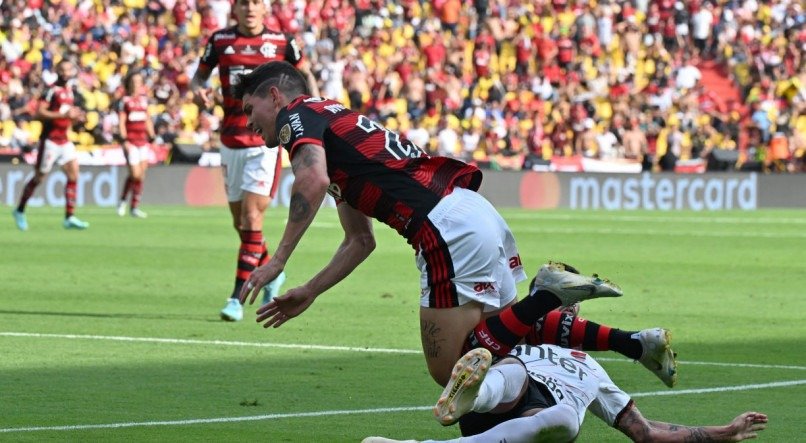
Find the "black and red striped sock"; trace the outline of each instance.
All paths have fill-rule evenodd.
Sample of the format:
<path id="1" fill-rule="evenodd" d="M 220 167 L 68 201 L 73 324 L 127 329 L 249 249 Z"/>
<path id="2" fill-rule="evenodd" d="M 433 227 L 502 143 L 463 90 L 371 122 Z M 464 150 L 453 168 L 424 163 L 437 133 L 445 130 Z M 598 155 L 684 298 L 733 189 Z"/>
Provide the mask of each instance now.
<path id="1" fill-rule="evenodd" d="M 237 298 L 244 283 L 249 277 L 251 273 L 260 263 L 265 247 L 262 231 L 240 230 L 241 243 L 238 256 L 235 285 L 231 298 Z"/>
<path id="2" fill-rule="evenodd" d="M 133 179 L 130 174 L 126 179 L 124 183 L 123 189 L 121 194 L 120 199 L 121 202 L 125 202 L 129 193 L 132 188 Z"/>
<path id="3" fill-rule="evenodd" d="M 65 186 L 65 218 L 72 216 L 74 212 L 76 202 L 77 186 L 77 182 L 75 181 L 68 180 Z"/>
<path id="4" fill-rule="evenodd" d="M 263 250 L 259 260 L 258 266 L 262 266 L 269 262 L 271 256 L 268 252 L 268 250 L 264 242 L 263 246 Z"/>
<path id="5" fill-rule="evenodd" d="M 131 186 L 132 197 L 131 200 L 131 210 L 136 209 L 139 205 L 141 199 L 142 193 L 142 184 L 143 186 L 142 180 L 136 179 L 132 179 Z"/>
<path id="6" fill-rule="evenodd" d="M 17 209 L 18 212 L 24 212 L 28 201 L 31 197 L 35 191 L 40 182 L 35 175 L 27 182 L 25 186 L 21 195 L 19 203 Z"/>
<path id="7" fill-rule="evenodd" d="M 596 323 L 574 315 L 557 311 L 552 311 L 535 323 L 532 329 L 525 337 L 525 342 L 532 345 L 549 344 L 586 351 L 603 351 L 612 350 L 635 360 L 641 357 L 642 349 L 639 339 L 633 337 L 634 331 L 625 331 Z"/>
<path id="8" fill-rule="evenodd" d="M 561 305 L 560 300 L 549 291 L 539 291 L 533 295 L 525 298 L 505 309 L 499 314 L 481 321 L 469 335 L 465 343 L 465 351 L 478 347 L 486 348 L 495 355 L 501 356 L 505 355 L 522 340 L 524 336 L 530 332 L 538 319 Z"/>

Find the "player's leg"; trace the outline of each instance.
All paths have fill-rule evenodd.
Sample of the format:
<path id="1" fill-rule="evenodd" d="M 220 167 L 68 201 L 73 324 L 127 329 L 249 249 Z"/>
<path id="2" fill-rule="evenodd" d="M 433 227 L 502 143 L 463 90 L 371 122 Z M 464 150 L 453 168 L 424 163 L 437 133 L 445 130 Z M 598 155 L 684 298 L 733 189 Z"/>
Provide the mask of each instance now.
<path id="1" fill-rule="evenodd" d="M 531 345 L 550 344 L 586 351 L 615 351 L 629 358 L 639 361 L 656 375 L 669 387 L 673 387 L 677 379 L 677 374 L 675 356 L 670 346 L 671 338 L 669 331 L 659 328 L 647 329 L 640 331 L 625 331 L 585 319 L 570 312 L 552 311 L 535 323 L 533 329 L 525 337 L 524 342 Z"/>
<path id="2" fill-rule="evenodd" d="M 124 182 L 117 209 L 118 215 L 122 217 L 126 212 L 126 202 L 132 189 L 135 173 L 134 169 L 137 165 L 133 162 L 131 150 L 134 148 L 129 142 L 123 141 L 122 147 L 126 161 L 128 174 Z"/>
<path id="3" fill-rule="evenodd" d="M 77 192 L 77 183 L 79 175 L 79 167 L 77 158 L 73 157 L 61 166 L 67 178 L 65 186 L 65 219 L 63 223 L 64 229 L 75 229 L 82 230 L 89 228 L 89 223 L 81 220 L 74 215 Z"/>
<path id="4" fill-rule="evenodd" d="M 235 282 L 231 296 L 221 314 L 222 320 L 237 321 L 242 318 L 242 308 L 238 299 L 241 288 L 253 270 L 258 266 L 268 261 L 269 256 L 262 230 L 263 226 L 264 214 L 270 203 L 279 179 L 279 161 L 278 148 L 252 148 L 235 150 L 224 148 L 222 158 L 225 165 L 225 177 L 233 222 L 241 240 L 238 255 Z M 283 274 L 264 288 L 264 296 L 271 291 L 277 292 L 286 275 Z"/>
<path id="5" fill-rule="evenodd" d="M 241 201 L 243 197 L 243 191 L 240 189 L 243 181 L 243 165 L 245 160 L 245 156 L 243 150 L 236 150 L 225 147 L 221 147 L 222 171 L 224 175 L 225 189 L 227 196 L 228 204 L 234 227 L 241 238 Z M 220 314 L 221 318 L 226 321 L 240 321 L 243 315 L 243 311 L 237 296 L 240 289 L 238 285 L 240 269 L 240 252 L 244 247 L 239 248 L 238 263 L 236 266 L 236 274 L 235 287 L 232 292 Z"/>
<path id="6" fill-rule="evenodd" d="M 446 426 L 454 423 L 462 416 L 471 411 L 482 413 L 504 413 L 512 409 L 526 392 L 528 377 L 525 367 L 516 359 L 506 358 L 492 366 L 492 356 L 489 351 L 483 348 L 476 348 L 465 354 L 453 367 L 450 380 L 440 396 L 434 408 L 434 417 L 442 424 Z"/>
<path id="7" fill-rule="evenodd" d="M 137 218 L 146 218 L 147 214 L 139 208 L 139 206 L 142 196 L 143 182 L 147 165 L 147 146 L 141 147 L 133 147 L 132 151 L 136 152 L 137 157 L 133 163 L 132 172 L 132 182 L 130 216 Z"/>
<path id="8" fill-rule="evenodd" d="M 523 339 L 538 319 L 561 305 L 599 296 L 616 296 L 621 294 L 617 288 L 603 281 L 570 273 L 556 265 L 547 265 L 541 268 L 537 278 L 539 285 L 529 296 L 514 304 L 516 293 L 515 282 L 526 279 L 509 228 L 490 204 L 477 193 L 462 189 L 456 189 L 436 206 L 419 232 L 417 263 L 421 273 L 421 307 L 441 309 L 460 307 L 472 301 L 483 307 L 481 312 L 473 311 L 474 315 L 462 318 L 455 324 L 450 324 L 454 309 L 443 313 L 421 308 L 421 319 L 430 322 L 422 325 L 423 343 L 430 373 L 437 382 L 444 386 L 447 382 L 453 362 L 467 350 L 478 347 L 488 348 L 494 355 L 504 356 Z M 431 331 L 437 331 L 443 335 L 457 334 L 462 337 L 438 338 L 425 336 Z M 436 356 L 433 348 L 437 346 L 450 351 Z M 474 319 L 478 322 L 468 329 L 466 323 Z M 465 344 L 457 348 L 457 340 Z"/>
<path id="9" fill-rule="evenodd" d="M 56 153 L 51 143 L 46 140 L 41 140 L 37 148 L 37 155 L 32 178 L 26 183 L 21 194 L 17 207 L 12 213 L 15 223 L 19 230 L 24 231 L 28 230 L 28 225 L 25 211 L 28 201 L 33 195 L 37 187 L 51 170 L 56 160 Z"/>
<path id="10" fill-rule="evenodd" d="M 276 193 L 279 186 L 281 169 L 281 151 L 279 147 L 270 148 L 262 147 L 250 149 L 261 155 L 251 155 L 244 168 L 244 183 L 242 188 L 245 194 L 242 210 L 242 216 L 248 218 L 248 222 L 242 218 L 241 222 L 242 230 L 248 230 L 254 233 L 252 237 L 252 243 L 261 242 L 261 252 L 258 263 L 258 267 L 268 263 L 271 257 L 263 235 L 264 215 Z M 273 298 L 279 295 L 280 289 L 286 279 L 286 275 L 283 271 L 278 277 L 263 288 L 263 304 L 267 303 Z M 246 202 L 250 197 L 253 193 L 257 203 L 253 205 Z M 243 227 L 248 225 L 248 229 Z"/>
<path id="11" fill-rule="evenodd" d="M 448 440 L 425 440 L 421 443 L 477 443 L 500 442 L 515 443 L 552 442 L 560 443 L 573 441 L 579 433 L 580 426 L 576 411 L 571 407 L 565 404 L 559 404 L 539 411 L 531 415 L 514 418 L 503 422 L 480 434 Z M 413 440 L 401 441 L 379 437 L 368 437 L 361 443 L 370 443 L 417 442 Z"/>

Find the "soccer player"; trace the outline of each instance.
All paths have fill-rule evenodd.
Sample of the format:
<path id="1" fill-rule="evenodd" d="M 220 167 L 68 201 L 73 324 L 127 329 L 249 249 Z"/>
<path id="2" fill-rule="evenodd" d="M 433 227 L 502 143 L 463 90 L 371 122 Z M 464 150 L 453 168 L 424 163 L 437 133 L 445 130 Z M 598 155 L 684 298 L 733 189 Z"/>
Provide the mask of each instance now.
<path id="1" fill-rule="evenodd" d="M 284 62 L 270 62 L 241 77 L 233 94 L 242 101 L 248 124 L 270 146 L 278 144 L 289 151 L 295 178 L 292 188 L 289 214 L 284 233 L 272 259 L 252 272 L 241 292 L 241 300 L 253 303 L 261 287 L 279 276 L 328 193 L 336 198 L 345 238 L 331 261 L 309 281 L 259 308 L 257 321 L 276 328 L 306 310 L 318 296 L 350 274 L 376 247 L 370 217 L 390 225 L 415 248 L 421 288 L 420 311 L 422 343 L 427 365 L 434 380 L 444 386 L 449 380 L 451 368 L 466 347 L 484 346 L 503 357 L 531 331 L 536 321 L 556 308 L 590 298 L 621 295 L 620 288 L 601 278 L 583 276 L 555 263 L 540 268 L 529 296 L 516 302 L 516 283 L 526 278 L 511 231 L 496 210 L 477 191 L 483 177 L 478 168 L 447 157 L 430 157 L 404 137 L 332 100 L 307 96 L 305 78 L 292 65 Z"/>
<path id="2" fill-rule="evenodd" d="M 218 67 L 223 99 L 224 117 L 221 130 L 221 155 L 227 196 L 234 226 L 241 240 L 237 261 L 235 285 L 230 298 L 220 314 L 222 319 L 228 321 L 240 321 L 243 315 L 238 295 L 245 280 L 256 266 L 266 263 L 270 257 L 264 240 L 263 229 L 264 213 L 276 193 L 281 163 L 279 149 L 274 145 L 265 146 L 261 137 L 247 127 L 247 119 L 242 110 L 241 101 L 233 96 L 232 89 L 240 74 L 245 74 L 266 61 L 285 60 L 305 71 L 307 76 L 307 87 L 314 91 L 318 91 L 315 80 L 303 61 L 300 49 L 295 39 L 277 30 L 267 28 L 263 22 L 268 12 L 263 0 L 236 0 L 233 9 L 238 25 L 217 31 L 208 40 L 198 68 L 191 82 L 191 87 L 202 106 L 208 109 L 213 105 L 213 92 L 205 86 L 214 68 Z M 286 277 L 280 273 L 264 293 L 265 301 L 275 296 Z"/>
<path id="3" fill-rule="evenodd" d="M 510 356 L 501 360 L 491 367 L 492 356 L 486 349 L 478 348 L 466 353 L 454 366 L 450 382 L 440 396 L 434 408 L 434 416 L 442 425 L 450 425 L 459 421 L 463 438 L 448 441 L 465 443 L 484 442 L 571 442 L 577 437 L 587 410 L 636 442 L 694 442 L 739 441 L 756 437 L 758 432 L 766 428 L 767 416 L 757 412 L 746 412 L 736 417 L 727 425 L 692 427 L 650 420 L 644 417 L 627 394 L 615 385 L 601 366 L 589 354 L 550 345 L 533 346 L 519 345 L 511 351 Z M 367 437 L 362 443 L 388 443 L 399 441 L 380 437 Z"/>
<path id="4" fill-rule="evenodd" d="M 25 213 L 26 205 L 36 188 L 53 168 L 54 164 L 61 166 L 66 176 L 65 191 L 65 218 L 62 225 L 66 229 L 87 229 L 90 224 L 74 216 L 79 172 L 75 146 L 68 138 L 68 132 L 73 123 L 85 121 L 85 112 L 75 105 L 75 93 L 70 82 L 76 75 L 76 68 L 72 60 L 64 59 L 56 65 L 57 78 L 52 87 L 47 90 L 39 104 L 36 117 L 43 122 L 43 128 L 39 143 L 33 177 L 27 182 L 22 192 L 18 206 L 12 213 L 17 227 L 23 231 L 29 230 Z"/>
<path id="5" fill-rule="evenodd" d="M 146 218 L 147 214 L 138 207 L 142 194 L 143 182 L 148 164 L 149 142 L 155 138 L 155 133 L 153 123 L 148 113 L 148 97 L 144 88 L 144 80 L 142 74 L 135 71 L 129 75 L 125 82 L 126 94 L 119 103 L 119 132 L 125 157 L 127 162 L 129 173 L 125 182 L 118 206 L 118 216 L 124 216 L 126 212 L 126 200 L 129 193 L 131 194 L 130 216 L 137 218 Z"/>

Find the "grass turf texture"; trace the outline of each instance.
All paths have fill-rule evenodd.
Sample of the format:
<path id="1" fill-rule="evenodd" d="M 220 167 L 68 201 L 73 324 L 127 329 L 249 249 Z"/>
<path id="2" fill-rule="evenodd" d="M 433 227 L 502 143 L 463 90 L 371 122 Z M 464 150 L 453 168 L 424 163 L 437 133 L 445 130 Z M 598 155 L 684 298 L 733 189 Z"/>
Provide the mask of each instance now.
<path id="1" fill-rule="evenodd" d="M 114 428 L 1 432 L 0 440 L 209 441 L 256 438 L 271 442 L 358 441 L 369 434 L 402 438 L 451 438 L 459 436 L 457 427 L 441 428 L 425 409 L 286 417 L 293 414 L 432 406 L 440 390 L 429 378 L 419 351 L 418 288 L 412 250 L 392 230 L 377 224 L 378 249 L 351 277 L 318 299 L 306 313 L 278 329 L 265 331 L 254 322 L 254 307 L 247 307 L 243 323 L 223 323 L 217 317 L 232 287 L 237 243 L 226 208 L 144 207 L 151 217 L 145 220 L 118 217 L 112 208 L 80 208 L 79 215 L 93 224 L 87 232 L 63 230 L 61 209 L 33 208 L 29 211 L 30 232 L 17 232 L 10 215 L 0 226 L 0 291 L 4 302 L 0 308 L 0 431 L 15 428 L 151 422 L 148 426 Z M 704 213 L 528 211 L 504 210 L 503 214 L 514 231 L 529 274 L 547 259 L 565 260 L 583 271 L 610 277 L 624 288 L 625 297 L 584 302 L 581 315 L 595 321 L 631 330 L 662 325 L 672 330 L 680 362 L 680 382 L 674 390 L 667 390 L 650 372 L 611 353 L 596 353 L 615 382 L 636 397 L 637 406 L 651 419 L 694 425 L 723 424 L 744 410 L 758 410 L 771 416 L 761 441 L 797 441 L 804 433 L 802 401 L 806 385 L 659 397 L 658 393 L 806 380 L 804 300 L 800 284 L 806 279 L 806 211 L 773 211 Z M 324 208 L 288 265 L 286 289 L 301 283 L 328 261 L 342 236 L 335 211 Z M 623 441 L 626 437 L 589 416 L 583 426 L 579 442 Z M 273 343 L 409 350 L 413 352 L 392 353 L 251 346 Z M 278 240 L 286 209 L 270 209 L 266 229 L 271 247 Z M 105 338 L 114 336 L 199 340 L 195 343 L 118 341 Z M 158 425 L 154 422 L 249 417 L 243 421 Z M 692 362 L 797 366 L 770 368 L 699 364 Z M 242 346 L 208 343 L 214 340 L 249 343 Z M 76 335 L 74 338 L 31 334 Z"/>

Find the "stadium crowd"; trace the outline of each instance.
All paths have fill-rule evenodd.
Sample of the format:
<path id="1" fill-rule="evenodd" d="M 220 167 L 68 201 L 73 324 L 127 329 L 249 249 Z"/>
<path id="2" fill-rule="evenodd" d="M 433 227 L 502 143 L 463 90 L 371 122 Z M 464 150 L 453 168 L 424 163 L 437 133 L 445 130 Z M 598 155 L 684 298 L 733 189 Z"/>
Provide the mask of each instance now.
<path id="1" fill-rule="evenodd" d="M 671 170 L 684 161 L 714 159 L 713 152 L 736 152 L 743 168 L 770 171 L 806 171 L 806 14 L 797 0 L 631 0 L 537 0 L 526 2 L 511 0 L 400 0 L 273 0 L 269 26 L 297 36 L 320 84 L 322 95 L 339 100 L 398 131 L 429 151 L 503 169 L 541 168 L 551 159 L 580 158 L 642 163 L 644 169 Z M 63 57 L 75 58 L 79 68 L 76 83 L 88 119 L 76 129 L 75 140 L 80 149 L 117 145 L 118 117 L 115 104 L 123 94 L 123 81 L 133 69 L 143 73 L 150 88 L 157 144 L 191 143 L 215 150 L 222 109 L 204 110 L 195 105 L 188 87 L 208 35 L 231 22 L 230 0 L 8 0 L 0 3 L 0 122 L 0 148 L 28 149 L 36 142 L 42 125 L 34 119 L 37 100 L 54 77 L 54 64 Z M 737 93 L 735 101 L 704 84 L 702 69 L 721 68 Z"/>

